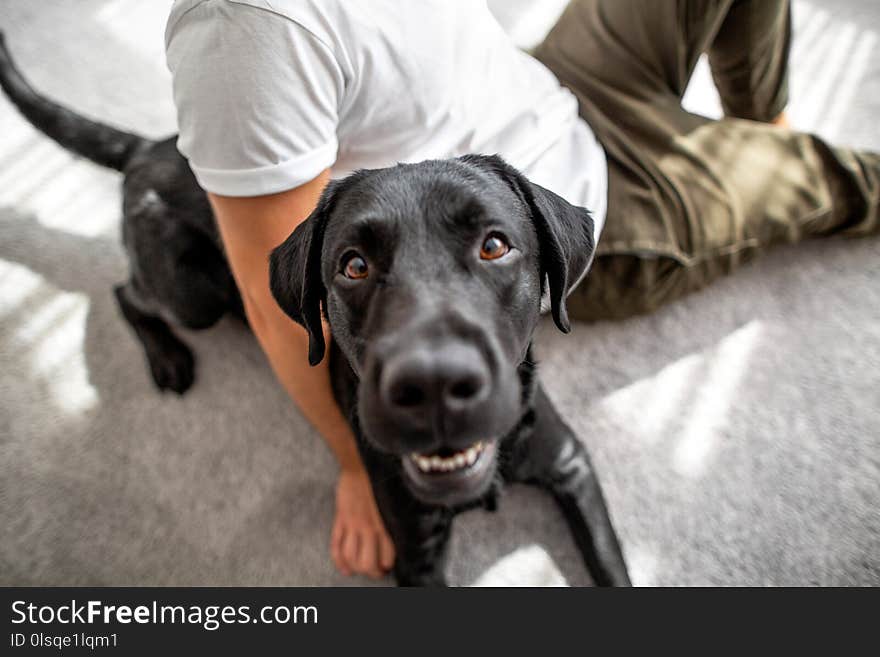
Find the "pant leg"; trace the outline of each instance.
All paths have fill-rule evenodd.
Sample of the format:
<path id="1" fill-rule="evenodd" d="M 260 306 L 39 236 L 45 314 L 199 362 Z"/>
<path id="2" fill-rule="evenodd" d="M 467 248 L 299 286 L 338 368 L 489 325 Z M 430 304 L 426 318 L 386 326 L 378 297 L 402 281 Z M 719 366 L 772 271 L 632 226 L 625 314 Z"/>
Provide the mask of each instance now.
<path id="1" fill-rule="evenodd" d="M 645 3 L 641 0 L 575 0 L 535 53 L 579 98 L 581 112 L 605 147 L 609 165 L 609 210 L 591 273 L 569 298 L 569 315 L 582 320 L 623 317 L 646 311 L 703 286 L 776 243 L 839 232 L 862 234 L 877 231 L 880 190 L 880 162 L 876 155 L 832 148 L 817 138 L 745 120 L 729 119 L 717 122 L 683 111 L 679 101 L 702 48 L 714 48 L 730 57 L 729 35 L 715 39 L 725 27 L 733 2 L 687 1 Z M 737 3 L 736 21 L 744 21 L 749 7 L 759 7 L 764 0 Z M 764 112 L 775 111 L 772 101 L 762 103 Z"/>
<path id="2" fill-rule="evenodd" d="M 619 244 L 597 257 L 589 275 L 569 298 L 569 316 L 582 321 L 622 318 L 654 310 L 663 304 L 700 289 L 776 245 L 838 234 L 854 236 L 880 233 L 880 155 L 831 147 L 817 137 L 747 120 L 729 119 L 708 122 L 676 140 L 659 165 L 666 183 L 681 194 L 681 205 L 674 210 L 660 208 L 654 212 L 675 212 L 680 248 L 673 254 L 642 252 Z M 609 209 L 616 200 L 638 191 L 631 186 L 611 190 Z"/>
<path id="3" fill-rule="evenodd" d="M 634 98 L 645 99 L 669 95 L 682 97 L 699 58 L 715 39 L 735 0 L 571 0 L 544 42 L 537 47 L 534 54 L 542 61 L 550 59 L 564 76 L 566 83 L 580 88 L 586 86 L 604 96 L 604 90 L 615 96 L 618 92 Z"/>
<path id="4" fill-rule="evenodd" d="M 719 92 L 726 116 L 770 122 L 781 114 L 788 100 L 788 59 L 791 42 L 791 10 L 789 0 L 736 0 L 730 7 L 708 51 L 709 60 L 715 84 Z"/>

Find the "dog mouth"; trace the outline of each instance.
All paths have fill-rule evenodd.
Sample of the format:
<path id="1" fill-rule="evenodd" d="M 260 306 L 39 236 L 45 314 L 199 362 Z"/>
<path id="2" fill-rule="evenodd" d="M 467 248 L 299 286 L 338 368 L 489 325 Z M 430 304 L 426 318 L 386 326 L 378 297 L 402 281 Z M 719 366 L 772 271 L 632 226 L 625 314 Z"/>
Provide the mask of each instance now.
<path id="1" fill-rule="evenodd" d="M 496 445 L 494 441 L 477 441 L 464 449 L 456 450 L 445 448 L 433 454 L 411 453 L 402 458 L 405 477 L 412 491 L 425 502 L 445 505 L 460 504 L 478 497 L 485 492 L 494 472 Z"/>

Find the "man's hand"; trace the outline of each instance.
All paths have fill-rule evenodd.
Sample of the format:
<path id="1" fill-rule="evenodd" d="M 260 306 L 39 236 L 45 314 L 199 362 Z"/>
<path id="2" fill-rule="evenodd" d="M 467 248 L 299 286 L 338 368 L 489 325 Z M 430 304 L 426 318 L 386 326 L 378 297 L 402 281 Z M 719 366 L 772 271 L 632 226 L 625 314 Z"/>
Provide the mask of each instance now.
<path id="1" fill-rule="evenodd" d="M 336 493 L 336 515 L 331 536 L 331 556 L 339 571 L 344 574 L 360 573 L 375 578 L 383 577 L 393 565 L 395 557 L 394 547 L 386 531 L 378 510 L 367 473 L 362 467 L 341 470 Z"/>

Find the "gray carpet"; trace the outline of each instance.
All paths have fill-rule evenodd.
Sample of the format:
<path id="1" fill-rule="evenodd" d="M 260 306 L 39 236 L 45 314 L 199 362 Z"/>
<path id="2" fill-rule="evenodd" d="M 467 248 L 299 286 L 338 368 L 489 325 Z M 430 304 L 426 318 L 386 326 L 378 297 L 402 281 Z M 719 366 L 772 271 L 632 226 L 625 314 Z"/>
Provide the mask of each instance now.
<path id="1" fill-rule="evenodd" d="M 5 99 L 0 103 L 0 585 L 338 585 L 367 583 L 335 574 L 326 550 L 332 517 L 335 465 L 327 449 L 282 393 L 252 337 L 232 321 L 187 338 L 199 356 L 198 383 L 185 398 L 157 395 L 147 375 L 140 348 L 119 317 L 110 290 L 127 270 L 118 242 L 119 177 L 61 151 L 22 121 Z M 651 316 L 624 322 L 577 326 L 567 338 L 545 322 L 536 339 L 548 390 L 593 452 L 637 585 L 879 584 L 880 569 L 880 239 L 857 241 L 832 240 L 779 250 L 727 280 Z M 163 61 L 162 30 L 167 3 L 130 0 L 3 2 L 0 22 L 21 65 L 37 87 L 93 116 L 158 137 L 175 130 L 169 80 Z M 851 145 L 880 150 L 880 7 L 875 0 L 797 1 L 791 117 L 796 126 Z M 496 515 L 475 511 L 460 518 L 453 542 L 449 578 L 456 583 L 581 584 L 589 582 L 558 512 L 541 493 L 513 487 Z M 716 114 L 717 102 L 701 68 L 687 106 Z"/>

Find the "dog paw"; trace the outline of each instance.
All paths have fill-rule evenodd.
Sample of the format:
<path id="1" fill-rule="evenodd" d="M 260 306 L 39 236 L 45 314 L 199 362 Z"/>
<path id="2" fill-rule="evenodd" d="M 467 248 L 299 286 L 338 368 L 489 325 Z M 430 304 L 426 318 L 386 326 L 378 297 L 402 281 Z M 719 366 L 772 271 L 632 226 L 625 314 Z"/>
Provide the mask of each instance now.
<path id="1" fill-rule="evenodd" d="M 177 342 L 165 344 L 160 352 L 150 354 L 148 358 L 152 376 L 157 387 L 162 391 L 169 390 L 182 396 L 192 385 L 195 378 L 195 358 L 190 349 L 181 342 Z"/>
<path id="2" fill-rule="evenodd" d="M 398 587 L 444 588 L 449 587 L 444 574 L 440 572 L 423 572 L 411 571 L 403 569 L 395 568 L 394 576 Z"/>

